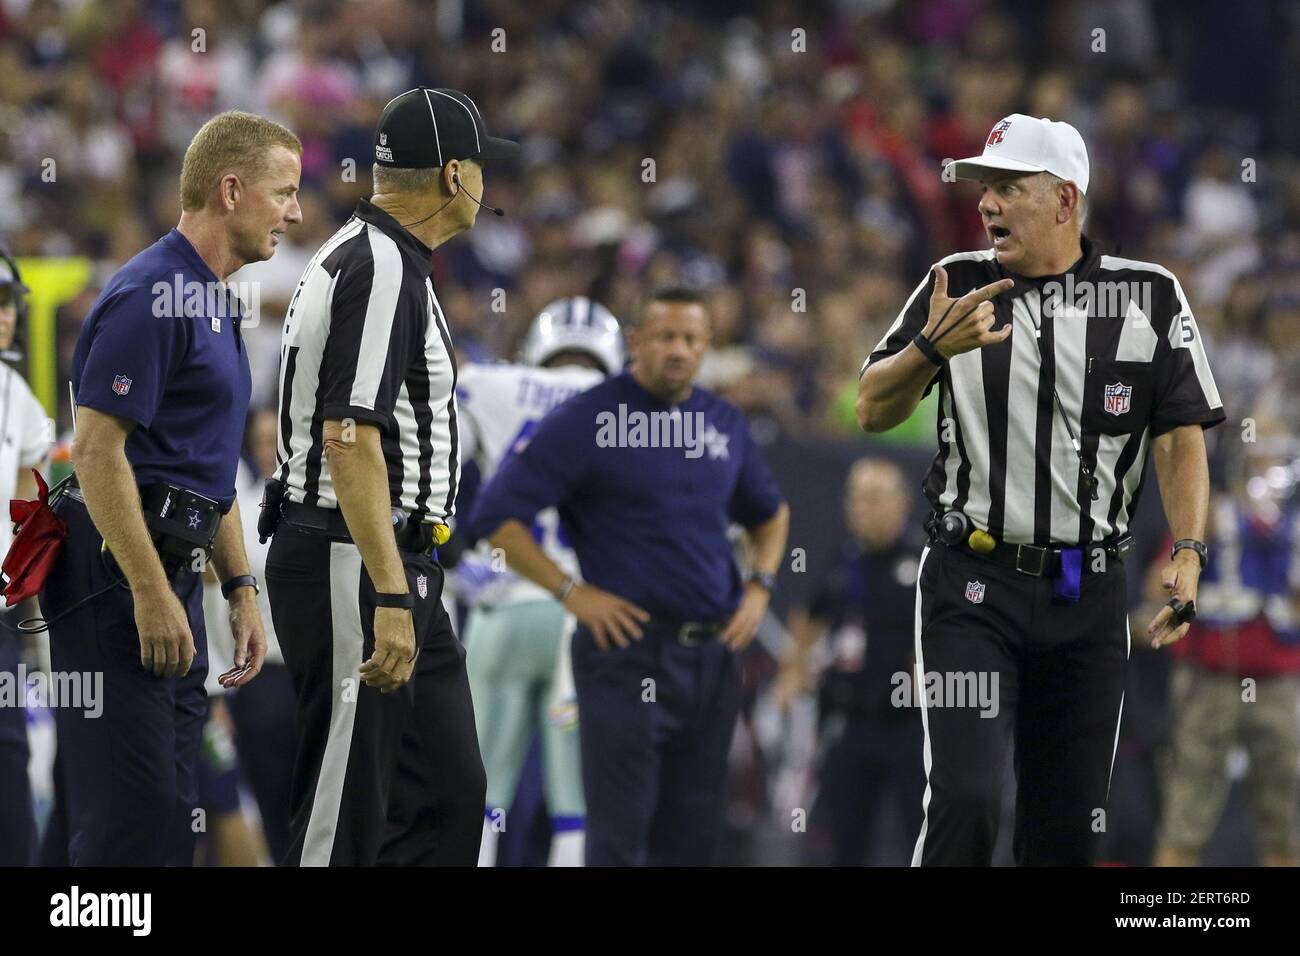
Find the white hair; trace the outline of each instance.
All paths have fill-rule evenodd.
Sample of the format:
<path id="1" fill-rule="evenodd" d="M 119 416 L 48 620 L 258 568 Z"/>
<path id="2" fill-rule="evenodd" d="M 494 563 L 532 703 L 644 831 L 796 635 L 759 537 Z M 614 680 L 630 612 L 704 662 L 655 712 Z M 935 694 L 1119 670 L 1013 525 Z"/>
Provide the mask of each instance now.
<path id="1" fill-rule="evenodd" d="M 442 168 L 407 168 L 384 166 L 377 163 L 371 167 L 374 193 L 426 193 L 437 190 Z"/>
<path id="2" fill-rule="evenodd" d="M 1039 173 L 1039 180 L 1044 191 L 1050 190 L 1057 185 L 1068 181 L 1050 172 Z M 1086 196 L 1080 189 L 1078 201 L 1078 221 L 1081 231 L 1086 222 L 1088 215 L 1088 205 Z"/>

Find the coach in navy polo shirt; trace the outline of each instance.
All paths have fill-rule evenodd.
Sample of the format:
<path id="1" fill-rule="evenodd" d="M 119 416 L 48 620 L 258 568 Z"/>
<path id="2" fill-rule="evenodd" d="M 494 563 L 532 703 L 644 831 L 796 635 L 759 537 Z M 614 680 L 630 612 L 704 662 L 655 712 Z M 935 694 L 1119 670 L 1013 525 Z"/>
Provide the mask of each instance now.
<path id="1" fill-rule="evenodd" d="M 267 650 L 235 500 L 235 477 L 252 383 L 240 325 L 243 307 L 223 282 L 244 263 L 270 258 L 288 225 L 302 221 L 297 199 L 302 145 L 290 131 L 256 115 L 234 111 L 216 116 L 200 129 L 185 154 L 181 178 L 182 215 L 178 227 L 127 263 L 107 284 L 83 325 L 74 356 L 73 386 L 78 410 L 73 455 L 78 485 L 56 507 L 70 531 L 41 596 L 42 611 L 51 622 L 51 662 L 55 674 L 81 674 L 83 682 L 103 681 L 96 707 L 55 709 L 68 813 L 68 860 L 74 865 L 188 865 L 193 859 L 193 834 L 203 827 L 194 773 L 208 707 L 203 687 L 207 669 L 201 576 L 195 565 L 165 566 L 145 524 L 141 493 L 162 482 L 216 500 L 224 510 L 210 559 L 229 601 L 237 667 L 221 678 L 227 686 L 240 686 L 255 677 Z M 110 586 L 120 574 L 131 588 Z"/>
<path id="2" fill-rule="evenodd" d="M 470 534 L 485 532 L 515 570 L 556 594 L 579 622 L 571 650 L 581 723 L 581 750 L 588 811 L 587 865 L 707 865 L 721 830 L 727 755 L 738 709 L 739 676 L 734 654 L 750 643 L 765 612 L 788 531 L 788 510 L 739 410 L 692 383 L 711 335 L 708 317 L 698 294 L 670 288 L 651 295 L 638 321 L 627 328 L 631 368 L 554 409 L 482 490 L 470 522 Z M 529 529 L 538 511 L 557 506 L 565 533 L 577 555 L 585 581 L 576 584 L 539 549 Z M 732 521 L 745 527 L 754 547 L 754 573 L 742 581 L 726 531 Z"/>

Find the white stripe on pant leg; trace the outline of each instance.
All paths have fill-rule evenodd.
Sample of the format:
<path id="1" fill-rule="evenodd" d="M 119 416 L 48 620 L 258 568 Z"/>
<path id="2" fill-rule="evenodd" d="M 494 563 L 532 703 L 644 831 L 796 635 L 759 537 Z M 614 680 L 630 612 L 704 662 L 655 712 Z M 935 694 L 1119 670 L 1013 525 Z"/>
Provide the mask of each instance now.
<path id="1" fill-rule="evenodd" d="M 1124 693 L 1122 690 L 1112 752 L 1112 759 L 1108 777 L 1107 800 L 1109 795 L 1117 749 L 1122 719 Z M 1126 625 L 1126 662 L 1131 656 L 1131 632 L 1126 611 L 1125 621 Z"/>
<path id="2" fill-rule="evenodd" d="M 330 719 L 327 739 L 312 804 L 300 866 L 328 866 L 332 855 L 355 720 L 359 685 L 359 667 L 362 661 L 363 635 L 360 616 L 359 593 L 362 559 L 358 549 L 350 543 L 335 542 L 330 544 L 329 585 L 332 626 L 332 678 Z M 344 680 L 352 678 L 352 701 L 344 701 Z"/>
<path id="3" fill-rule="evenodd" d="M 572 667 L 571 650 L 572 639 L 576 629 L 576 618 L 570 614 L 565 614 L 552 677 L 552 691 L 548 709 L 551 714 L 557 714 L 575 705 L 576 697 Z"/>
<path id="4" fill-rule="evenodd" d="M 924 692 L 917 693 L 918 689 L 924 686 L 924 669 L 921 638 L 922 632 L 921 609 L 922 605 L 921 580 L 925 561 L 931 549 L 928 545 L 924 549 L 918 566 L 915 609 L 914 643 L 916 663 L 916 672 L 913 676 L 913 697 L 920 700 L 924 742 L 923 751 L 924 766 L 926 777 L 926 786 L 923 797 L 923 821 L 915 847 L 911 865 L 920 867 L 928 824 L 928 809 L 931 796 L 930 777 L 932 766 L 932 756 Z"/>

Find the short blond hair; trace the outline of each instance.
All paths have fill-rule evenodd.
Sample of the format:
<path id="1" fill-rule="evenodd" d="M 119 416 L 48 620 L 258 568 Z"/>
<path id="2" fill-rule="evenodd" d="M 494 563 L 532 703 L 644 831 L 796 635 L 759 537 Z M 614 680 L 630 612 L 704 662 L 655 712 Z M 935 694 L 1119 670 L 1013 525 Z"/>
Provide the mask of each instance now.
<path id="1" fill-rule="evenodd" d="M 231 110 L 220 114 L 207 121 L 196 134 L 185 152 L 180 179 L 180 196 L 182 211 L 196 211 L 202 209 L 221 178 L 232 172 L 247 180 L 253 180 L 265 173 L 268 165 L 267 153 L 272 147 L 282 146 L 302 156 L 302 145 L 298 137 L 285 127 L 273 121 L 249 112 Z"/>

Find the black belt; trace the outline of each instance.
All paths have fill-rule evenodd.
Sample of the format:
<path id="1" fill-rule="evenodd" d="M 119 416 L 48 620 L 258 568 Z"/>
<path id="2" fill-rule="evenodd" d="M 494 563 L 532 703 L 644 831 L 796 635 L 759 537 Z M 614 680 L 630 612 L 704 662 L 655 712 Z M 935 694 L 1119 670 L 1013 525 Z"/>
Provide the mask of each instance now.
<path id="1" fill-rule="evenodd" d="M 327 537 L 333 540 L 352 543 L 353 539 L 340 509 L 311 506 L 285 500 L 281 506 L 283 518 L 290 524 L 302 531 Z M 428 523 L 412 521 L 402 512 L 394 509 L 394 532 L 398 550 L 419 553 L 428 553 L 432 551 L 435 541 L 433 525 Z"/>
<path id="2" fill-rule="evenodd" d="M 965 539 L 953 544 L 943 541 L 939 536 L 933 521 L 928 521 L 927 526 L 931 544 L 942 544 L 1001 567 L 1035 577 L 1055 576 L 1060 568 L 1060 555 L 1063 550 L 1073 550 L 1070 546 L 1053 545 L 1043 546 L 997 542 L 991 551 L 983 552 L 974 550 Z M 1117 539 L 1091 543 L 1083 548 L 1085 553 L 1084 570 L 1092 574 L 1091 558 L 1097 548 L 1103 549 L 1108 559 L 1121 563 L 1135 545 L 1133 535 L 1127 534 Z"/>
<path id="3" fill-rule="evenodd" d="M 658 618 L 654 618 L 641 625 L 643 636 L 651 636 L 672 640 L 683 646 L 696 646 L 717 638 L 726 627 L 726 622 L 708 621 L 681 621 Z"/>

